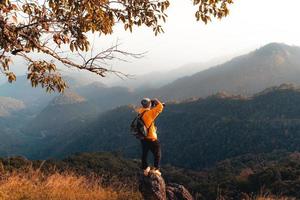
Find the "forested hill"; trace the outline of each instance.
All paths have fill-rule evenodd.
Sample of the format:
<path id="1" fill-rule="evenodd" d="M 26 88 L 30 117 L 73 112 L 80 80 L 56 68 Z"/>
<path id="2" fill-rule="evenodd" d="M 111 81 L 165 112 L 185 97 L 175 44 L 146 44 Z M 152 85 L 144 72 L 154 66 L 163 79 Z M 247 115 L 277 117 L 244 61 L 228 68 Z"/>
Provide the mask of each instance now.
<path id="1" fill-rule="evenodd" d="M 168 104 L 157 121 L 158 128 L 163 150 L 163 162 L 178 166 L 197 169 L 215 164 L 215 162 L 228 158 L 250 153 L 272 152 L 273 150 L 284 149 L 289 151 L 300 150 L 300 91 L 289 84 L 268 89 L 250 98 L 246 98 L 239 96 L 232 96 L 221 93 L 202 99 L 186 102 Z M 140 143 L 129 133 L 129 125 L 134 116 L 133 107 L 129 106 L 123 106 L 103 114 L 94 121 L 89 123 L 79 123 L 75 121 L 55 130 L 60 134 L 49 136 L 40 141 L 39 148 L 31 149 L 29 156 L 37 158 L 44 158 L 50 156 L 55 156 L 59 157 L 82 151 L 122 151 L 126 156 L 139 157 L 140 151 Z"/>
<path id="2" fill-rule="evenodd" d="M 83 97 L 75 93 L 70 91 L 66 91 L 53 99 L 47 106 L 28 123 L 26 125 L 22 130 L 28 133 L 28 135 L 38 137 L 43 137 L 46 135 L 56 133 L 55 128 L 65 126 L 69 121 L 73 121 L 75 119 L 84 119 L 88 117 L 85 115 L 96 115 L 96 111 L 95 106 L 90 103 Z"/>

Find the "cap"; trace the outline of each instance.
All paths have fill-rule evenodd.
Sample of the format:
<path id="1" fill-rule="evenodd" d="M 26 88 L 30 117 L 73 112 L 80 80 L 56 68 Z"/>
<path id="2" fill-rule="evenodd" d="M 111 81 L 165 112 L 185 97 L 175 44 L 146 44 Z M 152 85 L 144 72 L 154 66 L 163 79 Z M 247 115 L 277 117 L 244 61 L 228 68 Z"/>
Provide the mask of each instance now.
<path id="1" fill-rule="evenodd" d="M 146 108 L 150 106 L 151 102 L 151 99 L 147 98 L 143 98 L 141 102 L 142 106 Z"/>

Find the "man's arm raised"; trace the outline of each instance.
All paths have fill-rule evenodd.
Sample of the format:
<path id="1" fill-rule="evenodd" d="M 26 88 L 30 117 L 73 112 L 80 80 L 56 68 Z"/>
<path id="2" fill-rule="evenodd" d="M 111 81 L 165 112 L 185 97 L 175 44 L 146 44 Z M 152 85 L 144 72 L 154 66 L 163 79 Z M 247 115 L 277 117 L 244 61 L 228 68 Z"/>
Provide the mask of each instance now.
<path id="1" fill-rule="evenodd" d="M 149 113 L 154 120 L 161 112 L 162 112 L 164 107 L 162 103 L 157 99 L 152 100 L 156 102 L 156 106 L 149 111 Z"/>

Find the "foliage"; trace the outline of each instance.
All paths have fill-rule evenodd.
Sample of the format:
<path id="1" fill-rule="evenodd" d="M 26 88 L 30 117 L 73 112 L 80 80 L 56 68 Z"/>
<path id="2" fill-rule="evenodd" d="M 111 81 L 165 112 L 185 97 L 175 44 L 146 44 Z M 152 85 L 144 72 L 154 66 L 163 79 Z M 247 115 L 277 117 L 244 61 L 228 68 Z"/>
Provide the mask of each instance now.
<path id="1" fill-rule="evenodd" d="M 200 0 L 193 0 L 194 5 L 198 5 L 199 7 L 198 11 L 195 14 L 197 20 L 200 21 L 200 20 L 206 23 L 207 25 L 208 21 L 211 21 L 211 16 L 216 17 L 220 19 L 227 16 L 229 14 L 228 5 L 233 3 L 233 0 L 210 0 L 206 1 Z"/>
<path id="2" fill-rule="evenodd" d="M 1 70 L 8 78 L 9 82 L 16 80 L 16 77 L 10 69 L 11 62 L 18 56 L 24 59 L 29 63 L 28 68 L 28 79 L 31 80 L 32 86 L 35 87 L 39 84 L 48 91 L 52 91 L 56 90 L 61 92 L 66 88 L 66 84 L 57 71 L 56 64 L 60 63 L 67 66 L 89 71 L 104 77 L 108 72 L 121 73 L 108 69 L 104 62 L 117 58 L 122 55 L 137 57 L 141 55 L 134 54 L 119 50 L 117 45 L 106 50 L 88 58 L 87 58 L 80 53 L 90 51 L 94 53 L 89 40 L 87 34 L 96 32 L 102 35 L 112 34 L 114 26 L 119 23 L 124 24 L 124 29 L 132 31 L 134 27 L 144 25 L 152 29 L 155 34 L 163 32 L 161 22 L 166 20 L 166 10 L 171 3 L 167 0 L 144 1 L 132 0 L 64 0 L 46 0 L 43 2 L 36 0 L 4 0 L 0 2 L 0 52 Z M 216 17 L 220 19 L 228 15 L 228 4 L 234 3 L 231 0 L 194 0 L 194 5 L 200 6 L 196 14 L 196 18 L 206 23 L 211 20 L 211 17 Z M 66 50 L 73 52 L 73 56 L 79 54 L 83 61 L 79 63 L 66 56 Z"/>

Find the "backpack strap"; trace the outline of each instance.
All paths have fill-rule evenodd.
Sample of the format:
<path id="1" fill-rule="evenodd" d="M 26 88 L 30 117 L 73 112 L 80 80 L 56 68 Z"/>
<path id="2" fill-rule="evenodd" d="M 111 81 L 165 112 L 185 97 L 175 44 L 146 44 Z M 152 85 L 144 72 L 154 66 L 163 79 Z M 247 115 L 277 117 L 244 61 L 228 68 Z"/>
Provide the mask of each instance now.
<path id="1" fill-rule="evenodd" d="M 145 110 L 145 111 L 138 115 L 138 116 L 141 118 L 141 120 L 144 115 L 148 110 Z"/>
<path id="2" fill-rule="evenodd" d="M 147 129 L 147 132 L 149 132 L 149 131 L 155 120 L 156 119 L 154 119 L 148 128 L 146 126 L 144 120 L 142 118 L 144 115 L 148 110 L 146 110 L 139 115 L 140 119 L 144 122 L 144 124 Z"/>

